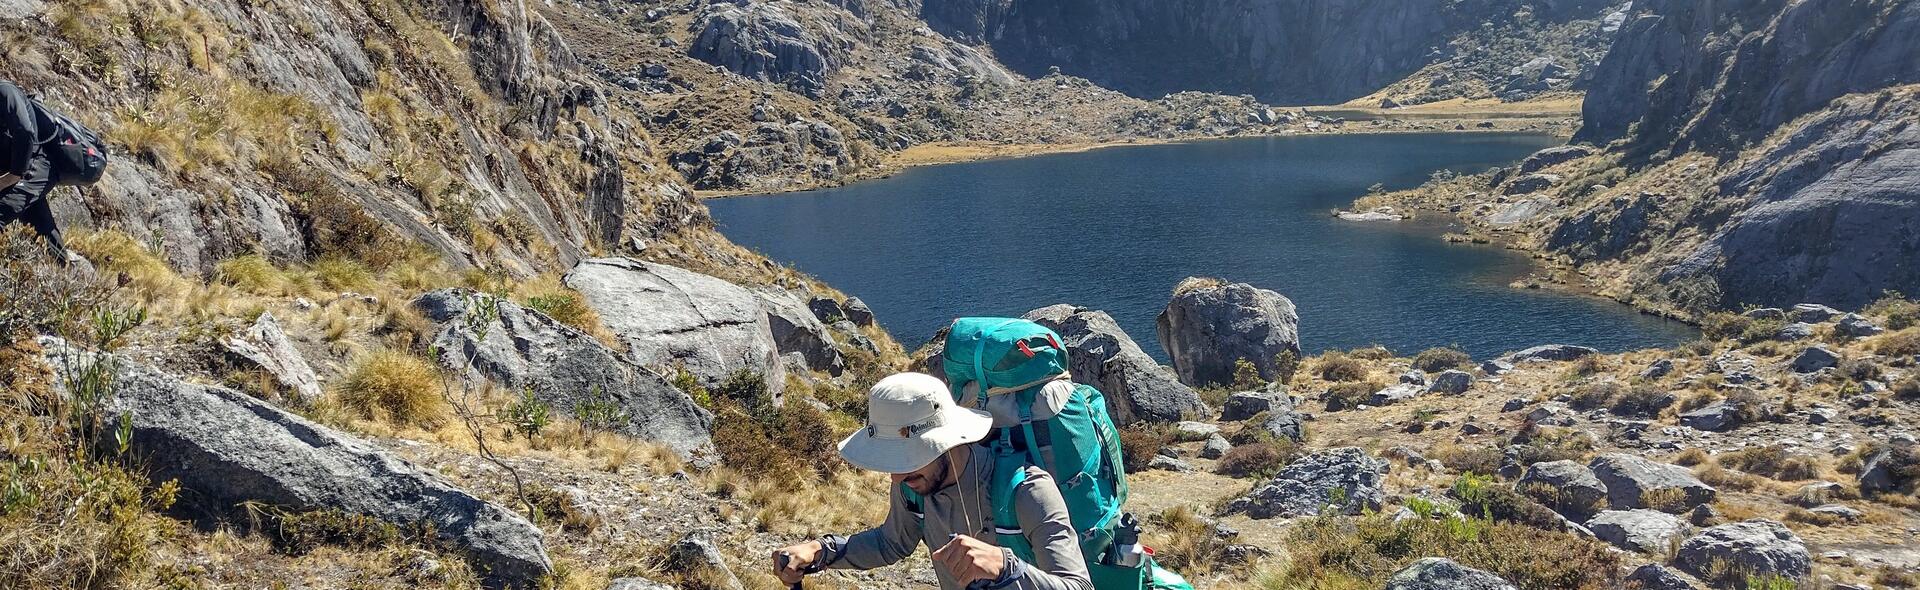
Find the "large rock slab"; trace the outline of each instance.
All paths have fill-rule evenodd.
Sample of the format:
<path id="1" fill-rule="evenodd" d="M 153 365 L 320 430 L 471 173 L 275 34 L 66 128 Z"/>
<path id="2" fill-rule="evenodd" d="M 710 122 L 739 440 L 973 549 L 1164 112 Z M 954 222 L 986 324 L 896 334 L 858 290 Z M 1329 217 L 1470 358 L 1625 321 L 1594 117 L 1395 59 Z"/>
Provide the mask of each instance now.
<path id="1" fill-rule="evenodd" d="M 836 32 L 831 28 L 803 26 L 796 14 L 780 4 L 757 3 L 750 5 L 716 4 L 704 11 L 694 25 L 697 32 L 688 45 L 688 56 L 723 68 L 747 78 L 812 88 L 821 87 L 843 60 L 841 54 L 843 42 L 831 34 Z"/>
<path id="2" fill-rule="evenodd" d="M 791 292 L 781 289 L 761 289 L 755 291 L 765 312 L 770 331 L 778 351 L 784 355 L 798 355 L 806 368 L 836 376 L 843 374 L 848 364 L 829 328 L 815 316 L 815 312 Z"/>
<path id="3" fill-rule="evenodd" d="M 484 501 L 367 442 L 284 411 L 244 393 L 225 388 L 191 384 L 148 366 L 71 347 L 56 338 L 40 337 L 46 360 L 51 366 L 82 366 L 115 358 L 115 390 L 100 406 L 106 416 L 127 416 L 132 426 L 131 451 L 156 481 L 177 480 L 183 491 L 178 508 L 206 515 L 229 516 L 243 502 L 258 502 L 296 511 L 334 510 L 364 515 L 401 526 L 429 523 L 444 546 L 468 557 L 491 587 L 529 587 L 552 570 L 541 531 L 512 511 Z"/>
<path id="4" fill-rule="evenodd" d="M 1512 584 L 1492 573 L 1464 566 L 1449 559 L 1438 557 L 1426 557 L 1418 560 L 1393 574 L 1386 584 L 1386 590 L 1516 590 Z"/>
<path id="5" fill-rule="evenodd" d="M 608 426 L 632 436 L 662 442 L 687 456 L 709 447 L 712 416 L 685 393 L 651 372 L 629 362 L 594 337 L 533 310 L 508 301 L 462 289 L 444 289 L 425 294 L 413 302 L 426 318 L 442 325 L 432 341 L 442 364 L 451 368 L 467 367 L 473 376 L 487 379 L 513 390 L 530 389 L 536 397 L 565 415 L 577 415 L 583 403 L 611 403 L 627 416 L 625 422 Z M 493 306 L 492 320 L 481 324 L 481 307 Z"/>
<path id="6" fill-rule="evenodd" d="M 736 371 L 744 370 L 762 375 L 777 402 L 785 386 L 785 370 L 764 311 L 754 293 L 720 279 L 667 265 L 624 258 L 585 259 L 573 268 L 563 279 L 601 316 L 602 322 L 625 346 L 625 357 L 641 366 L 664 369 L 680 363 L 707 387 L 716 387 Z"/>
<path id="7" fill-rule="evenodd" d="M 1301 457 L 1286 466 L 1271 480 L 1247 495 L 1229 502 L 1224 513 L 1244 513 L 1255 519 L 1319 515 L 1324 509 L 1352 516 L 1366 510 L 1377 510 L 1383 502 L 1382 482 L 1389 468 L 1387 461 L 1370 456 L 1357 447 L 1342 447 L 1322 451 Z"/>
<path id="8" fill-rule="evenodd" d="M 249 329 L 241 334 L 222 339 L 221 344 L 229 353 L 244 359 L 265 371 L 283 388 L 302 404 L 311 404 L 323 394 L 317 377 L 302 353 L 297 349 L 271 313 L 263 312 Z"/>
<path id="9" fill-rule="evenodd" d="M 1778 522 L 1764 518 L 1710 527 L 1682 543 L 1674 558 L 1674 565 L 1697 576 L 1708 577 L 1718 561 L 1751 575 L 1771 574 L 1796 579 L 1805 578 L 1811 571 L 1811 557 L 1800 538 Z"/>
<path id="10" fill-rule="evenodd" d="M 1540 150 L 1522 160 L 1518 168 L 1518 174 L 1530 174 L 1554 165 L 1593 154 L 1595 150 L 1589 146 L 1567 145 Z"/>
<path id="11" fill-rule="evenodd" d="M 1075 381 L 1092 385 L 1105 394 L 1112 417 L 1121 424 L 1145 421 L 1159 423 L 1179 421 L 1188 417 L 1207 415 L 1211 412 L 1195 391 L 1169 373 L 1131 339 L 1107 313 L 1082 307 L 1060 304 L 1032 310 L 1021 317 L 1052 329 L 1061 336 L 1069 352 L 1070 370 Z"/>
<path id="12" fill-rule="evenodd" d="M 1195 386 L 1232 384 L 1237 361 L 1246 360 L 1255 366 L 1264 380 L 1278 379 L 1276 356 L 1285 351 L 1299 356 L 1298 316 L 1293 302 L 1276 292 L 1241 283 L 1227 283 L 1190 278 L 1183 282 L 1157 320 L 1157 337 L 1170 357 L 1181 382 Z"/>
<path id="13" fill-rule="evenodd" d="M 1236 392 L 1229 395 L 1223 406 L 1219 420 L 1225 422 L 1246 420 L 1267 411 L 1280 408 L 1292 408 L 1293 404 L 1290 396 L 1280 393 L 1247 391 L 1249 392 Z"/>
<path id="14" fill-rule="evenodd" d="M 1690 524 L 1676 516 L 1655 510 L 1636 509 L 1603 511 L 1586 522 L 1585 526 L 1598 538 L 1622 549 L 1650 554 L 1662 555 L 1675 544 L 1694 532 Z"/>
<path id="15" fill-rule="evenodd" d="M 1636 455 L 1625 453 L 1615 453 L 1595 457 L 1588 466 L 1607 489 L 1609 504 L 1614 510 L 1626 510 L 1640 508 L 1654 508 L 1684 511 L 1698 505 L 1712 502 L 1718 493 L 1716 489 L 1702 482 L 1686 469 L 1676 465 L 1655 462 Z M 1675 489 L 1680 496 L 1678 504 L 1666 506 L 1650 506 L 1646 504 L 1647 494 Z"/>

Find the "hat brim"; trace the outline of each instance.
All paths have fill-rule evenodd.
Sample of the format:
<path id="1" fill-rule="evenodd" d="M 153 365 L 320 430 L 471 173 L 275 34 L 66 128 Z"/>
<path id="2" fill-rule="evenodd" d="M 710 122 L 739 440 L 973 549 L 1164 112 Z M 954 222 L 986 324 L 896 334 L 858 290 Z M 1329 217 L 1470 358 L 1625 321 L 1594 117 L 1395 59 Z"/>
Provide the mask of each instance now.
<path id="1" fill-rule="evenodd" d="M 910 473 L 928 465 L 950 449 L 982 440 L 991 429 L 992 419 L 987 413 L 956 407 L 949 407 L 943 424 L 915 437 L 905 438 L 883 438 L 871 435 L 868 429 L 862 428 L 839 443 L 839 452 L 846 461 L 862 469 L 893 474 Z"/>

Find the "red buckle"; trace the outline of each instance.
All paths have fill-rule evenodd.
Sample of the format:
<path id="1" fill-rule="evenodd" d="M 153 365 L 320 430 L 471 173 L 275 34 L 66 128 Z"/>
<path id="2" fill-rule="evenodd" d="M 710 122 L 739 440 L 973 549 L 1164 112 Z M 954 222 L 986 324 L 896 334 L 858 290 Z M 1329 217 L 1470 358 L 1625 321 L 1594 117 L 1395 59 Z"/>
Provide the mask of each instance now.
<path id="1" fill-rule="evenodd" d="M 1023 339 L 1022 341 L 1017 341 L 1017 348 L 1029 358 L 1033 358 L 1036 354 L 1026 343 Z"/>

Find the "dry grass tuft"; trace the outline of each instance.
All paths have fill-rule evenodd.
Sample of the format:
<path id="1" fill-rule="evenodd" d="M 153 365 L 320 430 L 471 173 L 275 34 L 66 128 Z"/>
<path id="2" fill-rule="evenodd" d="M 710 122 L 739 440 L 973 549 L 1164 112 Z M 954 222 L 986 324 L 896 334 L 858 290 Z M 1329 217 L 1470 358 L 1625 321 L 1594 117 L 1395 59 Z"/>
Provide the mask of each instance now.
<path id="1" fill-rule="evenodd" d="M 445 418 L 447 409 L 443 398 L 439 370 L 427 361 L 401 351 L 379 350 L 363 357 L 349 372 L 335 393 L 340 402 L 367 418 L 387 421 L 399 425 L 411 425 L 432 429 Z"/>

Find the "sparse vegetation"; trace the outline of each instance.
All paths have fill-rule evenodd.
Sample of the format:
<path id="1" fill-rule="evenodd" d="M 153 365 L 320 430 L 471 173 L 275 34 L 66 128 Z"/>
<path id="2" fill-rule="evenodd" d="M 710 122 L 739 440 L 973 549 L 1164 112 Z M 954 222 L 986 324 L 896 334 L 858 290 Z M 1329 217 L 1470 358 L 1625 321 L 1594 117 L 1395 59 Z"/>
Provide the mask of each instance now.
<path id="1" fill-rule="evenodd" d="M 1142 422 L 1120 429 L 1120 442 L 1124 467 L 1130 473 L 1144 471 L 1158 451 L 1172 441 L 1173 437 L 1170 429 L 1163 425 L 1155 425 Z"/>
<path id="2" fill-rule="evenodd" d="M 1741 449 L 1721 454 L 1716 458 L 1720 465 L 1781 481 L 1796 481 L 1816 479 L 1820 477 L 1820 464 L 1816 458 L 1794 452 L 1778 444 Z"/>
<path id="3" fill-rule="evenodd" d="M 1601 545 L 1565 533 L 1549 532 L 1522 525 L 1487 521 L 1479 518 L 1408 519 L 1396 522 L 1386 514 L 1357 517 L 1323 516 L 1300 521 L 1286 543 L 1290 556 L 1287 567 L 1270 580 L 1272 588 L 1380 588 L 1392 573 L 1421 557 L 1440 556 L 1498 575 L 1522 588 L 1555 588 L 1594 590 L 1613 587 L 1621 558 Z"/>
<path id="4" fill-rule="evenodd" d="M 1347 382 L 1360 381 L 1366 379 L 1368 371 L 1365 365 L 1356 359 L 1338 351 L 1329 351 L 1321 356 L 1314 367 L 1314 374 L 1323 380 L 1337 382 Z"/>
<path id="5" fill-rule="evenodd" d="M 1296 445 L 1279 441 L 1255 442 L 1235 446 L 1224 454 L 1216 465 L 1216 471 L 1221 474 L 1236 477 L 1263 480 L 1272 477 L 1299 455 L 1299 450 Z"/>
<path id="6" fill-rule="evenodd" d="M 1440 372 L 1451 369 L 1466 369 L 1472 367 L 1472 359 L 1467 353 L 1454 347 L 1445 346 L 1429 348 L 1422 351 L 1412 358 L 1412 368 L 1430 373 Z"/>

